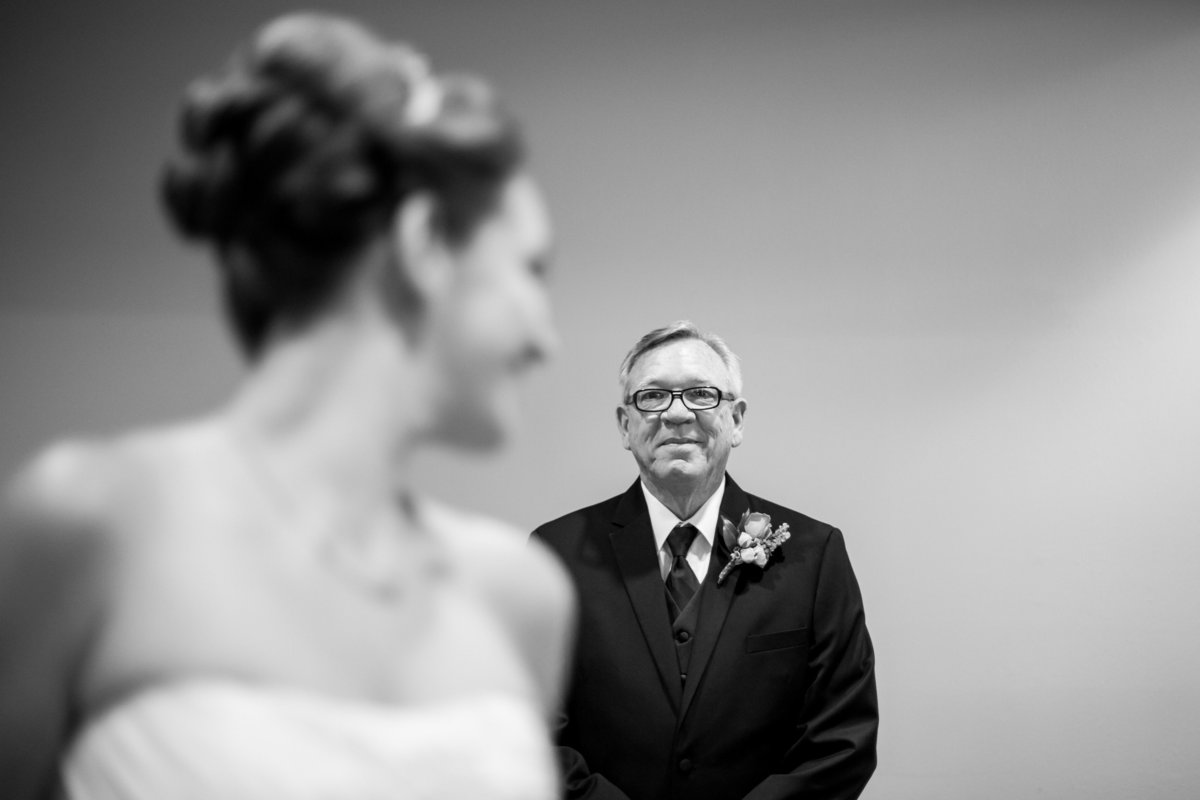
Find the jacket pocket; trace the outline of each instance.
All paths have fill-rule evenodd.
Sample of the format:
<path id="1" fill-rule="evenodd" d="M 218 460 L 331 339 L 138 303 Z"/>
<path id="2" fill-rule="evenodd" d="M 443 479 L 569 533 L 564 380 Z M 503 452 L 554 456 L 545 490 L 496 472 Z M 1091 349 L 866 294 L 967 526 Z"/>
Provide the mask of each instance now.
<path id="1" fill-rule="evenodd" d="M 807 645 L 807 628 L 799 628 L 793 630 L 789 630 L 772 633 L 752 635 L 747 636 L 745 642 L 745 651 L 749 654 L 782 649 L 801 647 Z"/>

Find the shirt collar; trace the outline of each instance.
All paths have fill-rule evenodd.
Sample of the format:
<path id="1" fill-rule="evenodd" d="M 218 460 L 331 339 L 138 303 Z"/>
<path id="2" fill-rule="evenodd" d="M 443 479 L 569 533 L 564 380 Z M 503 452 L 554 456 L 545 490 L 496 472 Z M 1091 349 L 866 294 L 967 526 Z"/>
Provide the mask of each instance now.
<path id="1" fill-rule="evenodd" d="M 698 510 L 687 520 L 679 520 L 676 515 L 652 494 L 645 482 L 641 480 L 641 487 L 646 500 L 657 549 L 662 549 L 671 531 L 682 522 L 690 523 L 695 526 L 710 550 L 714 542 L 726 481 L 724 475 L 719 486 Z"/>

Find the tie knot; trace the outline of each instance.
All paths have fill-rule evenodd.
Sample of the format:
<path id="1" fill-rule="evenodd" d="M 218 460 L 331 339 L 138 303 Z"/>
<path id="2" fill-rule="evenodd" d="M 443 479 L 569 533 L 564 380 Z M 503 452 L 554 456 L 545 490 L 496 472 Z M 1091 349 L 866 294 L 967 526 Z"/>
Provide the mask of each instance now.
<path id="1" fill-rule="evenodd" d="M 671 531 L 666 540 L 667 547 L 675 559 L 684 557 L 690 548 L 694 539 L 698 533 L 698 529 L 691 524 L 680 524 Z"/>

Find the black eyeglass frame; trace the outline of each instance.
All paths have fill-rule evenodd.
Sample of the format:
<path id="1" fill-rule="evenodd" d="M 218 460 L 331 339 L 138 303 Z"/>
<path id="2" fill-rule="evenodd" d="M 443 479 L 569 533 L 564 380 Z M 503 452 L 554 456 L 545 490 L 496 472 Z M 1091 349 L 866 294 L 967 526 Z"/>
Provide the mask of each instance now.
<path id="1" fill-rule="evenodd" d="M 677 397 L 685 408 L 692 411 L 703 411 L 717 408 L 722 400 L 731 401 L 735 399 L 734 395 L 725 392 L 714 386 L 695 386 L 679 390 L 672 390 L 655 387 L 650 387 L 638 390 L 627 396 L 624 401 L 626 405 L 632 405 L 639 411 L 643 413 L 663 413 L 670 409 Z M 684 393 L 707 388 L 717 394 L 717 402 L 710 406 L 696 407 L 692 405 L 685 399 Z M 654 409 L 644 409 L 638 403 L 639 396 L 646 392 L 663 392 L 670 395 L 668 402 L 660 408 Z"/>

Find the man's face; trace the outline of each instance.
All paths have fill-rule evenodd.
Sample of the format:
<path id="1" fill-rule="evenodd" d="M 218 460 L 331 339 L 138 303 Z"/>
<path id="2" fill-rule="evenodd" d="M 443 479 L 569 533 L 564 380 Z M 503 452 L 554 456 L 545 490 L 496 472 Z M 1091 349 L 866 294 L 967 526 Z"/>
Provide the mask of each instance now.
<path id="1" fill-rule="evenodd" d="M 668 408 L 659 412 L 641 412 L 630 403 L 617 407 L 617 420 L 624 447 L 632 452 L 644 480 L 665 489 L 699 486 L 709 481 L 717 484 L 724 473 L 731 449 L 741 444 L 746 403 L 741 397 L 731 401 L 723 399 L 717 407 L 698 411 L 689 409 L 676 396 Z M 654 388 L 680 390 L 700 386 L 715 386 L 727 397 L 732 395 L 731 377 L 723 361 L 705 342 L 695 339 L 671 341 L 643 355 L 634 365 L 625 388 L 626 396 L 641 389 Z"/>

